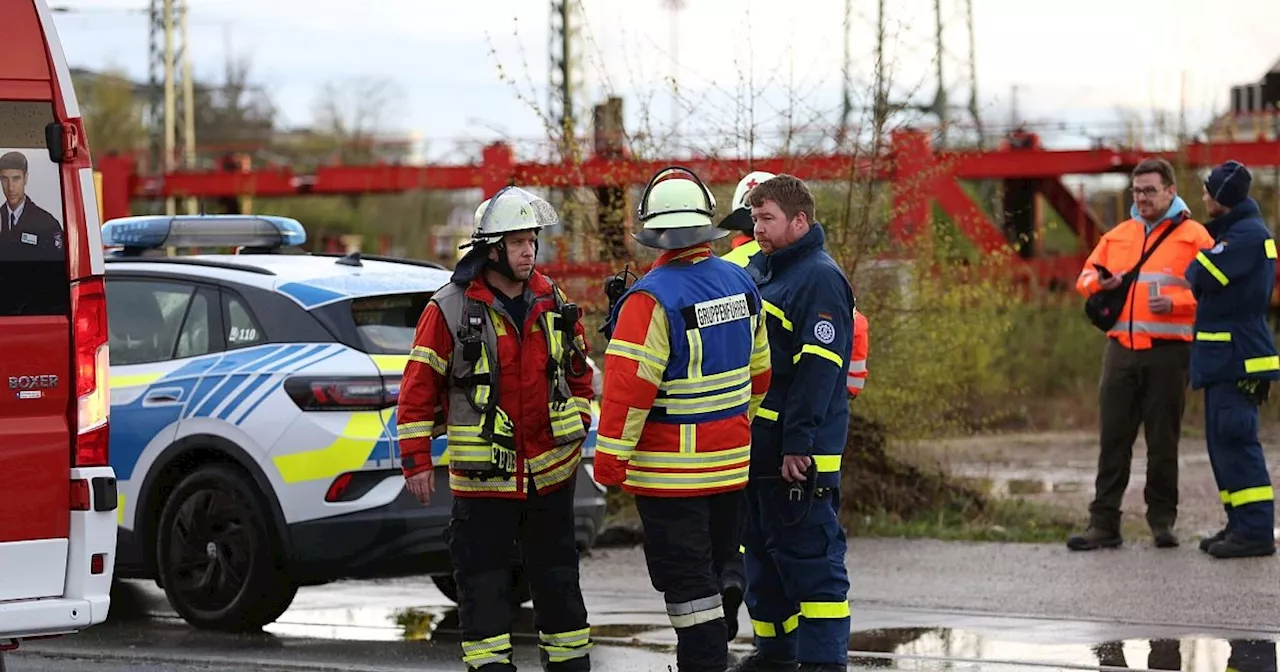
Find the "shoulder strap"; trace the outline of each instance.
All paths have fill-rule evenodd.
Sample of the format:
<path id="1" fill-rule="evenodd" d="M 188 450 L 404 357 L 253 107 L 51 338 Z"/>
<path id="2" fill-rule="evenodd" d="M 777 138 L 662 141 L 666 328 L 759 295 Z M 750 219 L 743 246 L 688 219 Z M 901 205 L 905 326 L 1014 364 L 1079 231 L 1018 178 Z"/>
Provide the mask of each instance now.
<path id="1" fill-rule="evenodd" d="M 1186 219 L 1185 215 L 1179 215 L 1177 219 L 1171 221 L 1170 225 L 1143 254 L 1130 272 L 1135 274 L 1140 273 L 1142 267 L 1160 244 Z"/>

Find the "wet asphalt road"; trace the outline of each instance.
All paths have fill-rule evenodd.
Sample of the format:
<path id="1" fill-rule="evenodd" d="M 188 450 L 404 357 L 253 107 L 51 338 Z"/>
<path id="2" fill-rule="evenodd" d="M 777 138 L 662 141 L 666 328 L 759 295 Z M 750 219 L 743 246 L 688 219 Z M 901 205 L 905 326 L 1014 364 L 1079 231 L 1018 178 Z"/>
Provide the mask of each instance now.
<path id="1" fill-rule="evenodd" d="M 1119 550 L 1074 555 L 1061 546 L 856 539 L 851 546 L 853 629 L 851 649 L 911 662 L 913 670 L 941 665 L 940 660 L 984 661 L 983 669 L 1014 669 L 1003 662 L 1033 661 L 1062 669 L 1114 664 L 1116 647 L 1133 665 L 1142 667 L 1158 651 L 1149 641 L 1175 642 L 1178 666 L 1149 665 L 1158 668 L 1221 672 L 1233 650 L 1273 658 L 1280 633 L 1280 558 L 1216 562 L 1196 550 L 1193 538 L 1171 552 L 1151 548 L 1148 540 Z M 9 659 L 9 672 L 83 669 L 92 672 L 223 669 L 380 670 L 459 670 L 456 611 L 425 577 L 386 581 L 347 582 L 302 589 L 290 611 L 260 635 L 232 636 L 193 630 L 174 615 L 153 583 L 129 582 L 114 596 L 109 622 L 76 636 L 27 643 Z M 618 672 L 664 670 L 673 662 L 674 635 L 663 612 L 661 598 L 649 585 L 640 549 L 596 549 L 583 563 L 583 586 L 599 646 L 593 655 L 594 669 Z M 538 669 L 530 609 L 517 614 L 517 661 L 522 669 Z M 750 626 L 744 608 L 736 650 L 746 651 Z M 883 667 L 884 660 L 862 660 L 868 666 Z M 75 661 L 48 659 L 49 655 L 78 657 Z"/>

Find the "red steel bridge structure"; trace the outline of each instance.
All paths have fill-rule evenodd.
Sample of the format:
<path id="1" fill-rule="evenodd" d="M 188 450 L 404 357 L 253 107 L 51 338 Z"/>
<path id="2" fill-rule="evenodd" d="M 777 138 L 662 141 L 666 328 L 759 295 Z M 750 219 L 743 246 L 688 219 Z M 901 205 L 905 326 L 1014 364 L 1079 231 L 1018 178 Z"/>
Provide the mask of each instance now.
<path id="1" fill-rule="evenodd" d="M 1232 158 L 1252 167 L 1280 167 L 1280 139 L 1189 144 L 1177 152 L 1147 152 L 1131 149 L 1046 150 L 1033 133 L 1014 133 L 996 150 L 935 151 L 928 131 L 908 129 L 893 132 L 881 157 L 856 157 L 842 154 L 770 157 L 761 159 L 642 160 L 601 152 L 577 163 L 530 163 L 517 161 L 511 146 L 498 142 L 484 148 L 479 163 L 417 166 L 393 165 L 329 166 L 301 175 L 284 166 L 251 169 L 245 164 L 234 170 L 182 170 L 155 176 L 142 175 L 130 156 L 103 156 L 96 161 L 100 173 L 103 220 L 129 215 L 133 199 L 177 198 L 222 199 L 249 196 L 276 198 L 303 195 L 390 194 L 427 189 L 450 190 L 480 188 L 487 197 L 504 186 L 619 188 L 644 184 L 658 169 L 676 162 L 691 169 L 709 184 L 733 184 L 751 170 L 789 173 L 807 181 L 830 182 L 871 179 L 889 182 L 894 203 L 889 239 L 904 242 L 927 230 L 934 203 L 952 219 L 957 227 L 984 255 L 1007 251 L 1012 247 L 1005 233 L 960 186 L 960 181 L 1002 181 L 1007 213 L 1026 212 L 1038 193 L 1053 207 L 1079 238 L 1081 251 L 1091 249 L 1104 229 L 1091 211 L 1061 180 L 1064 175 L 1128 173 L 1143 159 L 1158 155 L 1190 169 L 1205 168 Z M 1015 245 L 1014 268 L 1039 285 L 1072 286 L 1084 260 L 1082 255 L 1041 256 L 1034 245 Z M 558 278 L 600 279 L 618 271 L 611 262 L 559 264 L 546 270 Z M 1013 230 L 1034 232 L 1034 222 L 1013 222 Z"/>

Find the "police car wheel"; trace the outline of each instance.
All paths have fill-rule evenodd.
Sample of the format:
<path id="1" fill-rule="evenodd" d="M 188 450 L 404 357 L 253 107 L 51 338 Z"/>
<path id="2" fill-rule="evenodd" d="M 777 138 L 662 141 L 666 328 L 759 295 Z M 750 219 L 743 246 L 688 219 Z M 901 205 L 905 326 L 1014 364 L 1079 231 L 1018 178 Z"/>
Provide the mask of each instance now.
<path id="1" fill-rule="evenodd" d="M 458 603 L 458 589 L 456 581 L 452 575 L 432 575 L 431 579 L 438 589 L 450 600 L 456 604 Z M 532 600 L 529 584 L 520 576 L 515 576 L 513 590 L 513 605 L 518 606 Z"/>
<path id="2" fill-rule="evenodd" d="M 199 469 L 182 480 L 165 502 L 157 536 L 157 565 L 168 601 L 183 619 L 195 627 L 229 631 L 255 631 L 274 621 L 287 609 L 298 589 L 284 568 L 282 544 L 264 503 L 246 473 L 227 465 L 213 465 Z"/>

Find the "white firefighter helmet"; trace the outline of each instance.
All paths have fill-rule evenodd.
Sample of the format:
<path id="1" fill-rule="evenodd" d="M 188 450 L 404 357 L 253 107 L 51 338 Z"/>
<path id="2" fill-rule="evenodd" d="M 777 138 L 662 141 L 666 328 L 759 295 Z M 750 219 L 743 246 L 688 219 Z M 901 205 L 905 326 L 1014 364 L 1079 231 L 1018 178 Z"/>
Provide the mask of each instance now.
<path id="1" fill-rule="evenodd" d="M 747 194 L 759 184 L 777 176 L 773 173 L 762 171 L 754 171 L 749 173 L 740 180 L 733 195 L 733 209 L 719 224 L 720 228 L 738 232 L 748 236 L 753 236 L 754 225 L 750 213 L 750 204 L 746 202 Z"/>
<path id="2" fill-rule="evenodd" d="M 717 229 L 713 222 L 716 206 L 714 197 L 702 181 L 689 169 L 678 166 L 671 166 L 658 171 L 647 185 L 638 208 L 639 219 L 643 224 L 643 229 L 633 234 L 634 240 L 648 247 L 670 250 L 684 248 L 724 237 L 729 231 Z"/>
<path id="3" fill-rule="evenodd" d="M 519 187 L 509 186 L 501 189 L 491 198 L 482 202 L 475 211 L 472 241 L 467 246 L 480 242 L 487 243 L 495 243 L 508 233 L 530 230 L 536 231 L 558 223 L 558 217 L 553 207 L 544 200 Z"/>

